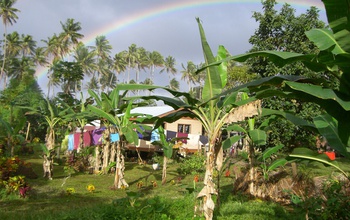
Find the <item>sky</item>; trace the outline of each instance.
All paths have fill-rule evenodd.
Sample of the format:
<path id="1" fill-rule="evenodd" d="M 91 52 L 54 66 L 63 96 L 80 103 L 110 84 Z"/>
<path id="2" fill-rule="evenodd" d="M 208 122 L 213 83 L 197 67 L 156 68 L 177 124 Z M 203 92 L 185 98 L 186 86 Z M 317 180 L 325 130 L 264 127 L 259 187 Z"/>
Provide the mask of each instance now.
<path id="1" fill-rule="evenodd" d="M 150 51 L 158 51 L 165 57 L 170 55 L 176 59 L 178 72 L 182 70 L 181 64 L 185 64 L 189 61 L 193 61 L 196 65 L 204 61 L 196 18 L 199 17 L 202 22 L 208 41 L 215 54 L 219 45 L 224 45 L 233 56 L 248 51 L 251 47 L 248 40 L 254 33 L 258 25 L 252 17 L 253 12 L 262 10 L 261 0 L 139 0 L 33 0 L 18 0 L 13 7 L 20 9 L 17 22 L 8 28 L 8 33 L 15 31 L 19 33 L 32 35 L 37 42 L 39 46 L 43 46 L 42 41 L 62 32 L 61 22 L 65 23 L 68 18 L 73 18 L 76 22 L 80 22 L 82 29 L 80 33 L 84 34 L 83 42 L 87 45 L 93 45 L 95 37 L 103 35 L 108 39 L 113 48 L 112 54 L 125 50 L 133 43 Z M 280 6 L 285 2 L 291 4 L 297 13 L 304 13 L 312 4 L 320 9 L 320 18 L 326 22 L 325 11 L 321 0 L 291 0 L 289 1 L 278 1 Z M 47 82 L 46 68 L 38 68 L 36 74 L 40 86 L 45 93 Z M 162 75 L 155 73 L 155 84 L 164 86 L 169 84 L 169 78 L 166 74 Z M 181 81 L 182 89 L 187 89 L 185 83 Z M 179 81 L 182 75 L 178 73 Z M 3 29 L 0 29 L 2 37 Z"/>

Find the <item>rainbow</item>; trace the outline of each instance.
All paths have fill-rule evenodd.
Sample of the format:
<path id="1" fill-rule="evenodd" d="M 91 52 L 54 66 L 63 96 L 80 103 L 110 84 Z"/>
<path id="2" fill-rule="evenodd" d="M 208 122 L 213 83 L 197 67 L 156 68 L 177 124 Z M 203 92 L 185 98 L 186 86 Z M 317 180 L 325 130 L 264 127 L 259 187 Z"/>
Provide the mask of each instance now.
<path id="1" fill-rule="evenodd" d="M 136 12 L 125 17 L 117 20 L 95 31 L 84 37 L 82 41 L 85 45 L 90 45 L 94 41 L 96 37 L 102 35 L 106 36 L 123 29 L 137 24 L 143 21 L 147 20 L 178 11 L 183 10 L 187 10 L 192 8 L 208 6 L 212 5 L 229 4 L 261 4 L 261 0 L 183 0 L 179 1 L 176 1 L 145 10 Z M 308 8 L 311 6 L 315 6 L 321 10 L 324 10 L 324 6 L 321 0 L 277 0 L 278 3 L 281 4 L 287 3 L 291 5 L 301 7 Z M 38 81 L 44 78 L 47 74 L 48 68 L 41 67 L 37 69 L 36 74 Z"/>

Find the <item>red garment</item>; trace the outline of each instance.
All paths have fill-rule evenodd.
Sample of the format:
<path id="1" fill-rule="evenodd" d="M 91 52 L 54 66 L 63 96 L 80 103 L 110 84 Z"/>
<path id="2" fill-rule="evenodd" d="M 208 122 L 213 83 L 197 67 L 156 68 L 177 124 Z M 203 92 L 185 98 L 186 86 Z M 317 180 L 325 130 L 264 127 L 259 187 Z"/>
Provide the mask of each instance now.
<path id="1" fill-rule="evenodd" d="M 83 139 L 84 147 L 87 147 L 92 145 L 92 135 L 91 137 L 92 131 L 86 131 L 85 133 L 84 131 Z"/>
<path id="2" fill-rule="evenodd" d="M 74 133 L 74 150 L 77 150 L 79 146 L 80 140 L 80 133 Z"/>
<path id="3" fill-rule="evenodd" d="M 187 142 L 188 134 L 186 133 L 182 133 L 178 132 L 177 134 L 177 138 L 183 138 L 185 139 L 181 139 L 182 143 L 187 144 Z"/>

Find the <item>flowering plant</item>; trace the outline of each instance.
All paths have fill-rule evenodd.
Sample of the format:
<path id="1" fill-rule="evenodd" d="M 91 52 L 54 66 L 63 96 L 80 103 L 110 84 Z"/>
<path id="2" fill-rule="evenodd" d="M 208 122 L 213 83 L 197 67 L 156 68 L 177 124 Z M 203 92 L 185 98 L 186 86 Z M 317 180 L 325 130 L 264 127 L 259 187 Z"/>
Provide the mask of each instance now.
<path id="1" fill-rule="evenodd" d="M 90 184 L 86 187 L 89 192 L 94 192 L 95 190 L 95 186 L 92 184 Z"/>

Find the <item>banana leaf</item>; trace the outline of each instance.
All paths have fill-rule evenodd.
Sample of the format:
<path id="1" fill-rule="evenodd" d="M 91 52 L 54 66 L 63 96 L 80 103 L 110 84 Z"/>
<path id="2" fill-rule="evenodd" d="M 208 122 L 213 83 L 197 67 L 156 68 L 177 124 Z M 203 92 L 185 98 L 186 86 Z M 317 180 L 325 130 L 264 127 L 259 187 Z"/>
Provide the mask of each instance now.
<path id="1" fill-rule="evenodd" d="M 283 166 L 289 161 L 284 158 L 281 158 L 276 160 L 269 166 L 267 171 L 269 172 L 276 169 L 277 168 L 281 166 Z"/>
<path id="2" fill-rule="evenodd" d="M 267 148 L 262 154 L 262 159 L 265 160 L 271 157 L 271 155 L 277 153 L 278 151 L 284 147 L 284 145 L 282 144 L 278 144 L 280 145 L 277 145 L 273 147 Z"/>
<path id="3" fill-rule="evenodd" d="M 249 129 L 248 134 L 253 143 L 257 146 L 265 145 L 266 144 L 267 136 L 265 131 L 257 129 L 253 129 L 255 130 L 250 130 Z"/>
<path id="4" fill-rule="evenodd" d="M 303 159 L 321 162 L 322 163 L 331 166 L 335 168 L 345 175 L 348 179 L 348 174 L 343 170 L 339 167 L 336 161 L 331 161 L 329 158 L 326 154 L 320 154 L 307 148 L 295 148 L 291 154 L 290 153 L 289 157 Z"/>
<path id="5" fill-rule="evenodd" d="M 238 135 L 234 135 L 236 136 L 233 136 L 229 138 L 224 141 L 223 142 L 222 144 L 223 150 L 229 149 L 233 144 L 237 142 L 245 136 Z"/>
<path id="6" fill-rule="evenodd" d="M 320 134 L 326 138 L 329 145 L 334 149 L 344 156 L 348 158 L 350 158 L 350 154 L 349 154 L 347 149 L 349 145 L 345 144 L 344 143 L 339 136 L 338 125 L 338 121 L 330 116 L 329 114 L 322 114 L 324 115 L 316 116 L 314 119 L 314 123 L 318 130 L 319 130 Z"/>
<path id="7" fill-rule="evenodd" d="M 207 73 L 204 85 L 202 92 L 202 99 L 204 100 L 208 100 L 216 96 L 222 92 L 222 85 L 223 85 L 220 74 L 217 68 L 213 66 L 206 68 Z M 203 54 L 204 52 L 205 63 L 208 64 L 216 62 L 216 60 L 208 43 L 202 26 L 199 18 L 196 18 L 198 25 L 202 44 Z M 221 61 L 220 64 L 222 63 Z"/>

